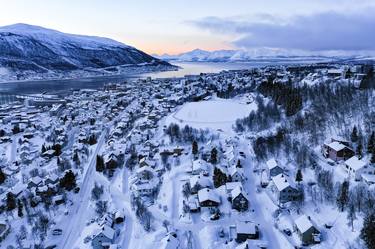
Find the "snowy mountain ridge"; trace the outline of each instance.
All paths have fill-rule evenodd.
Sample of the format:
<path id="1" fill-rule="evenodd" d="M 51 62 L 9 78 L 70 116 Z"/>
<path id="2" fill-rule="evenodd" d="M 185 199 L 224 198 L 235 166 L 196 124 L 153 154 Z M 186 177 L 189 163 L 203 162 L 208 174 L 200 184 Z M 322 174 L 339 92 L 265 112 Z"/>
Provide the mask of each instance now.
<path id="1" fill-rule="evenodd" d="M 258 61 L 315 61 L 320 62 L 335 61 L 341 59 L 347 59 L 358 58 L 354 56 L 344 56 L 339 53 L 321 54 L 315 54 L 304 51 L 284 50 L 280 49 L 268 48 L 256 48 L 258 49 L 246 50 L 222 50 L 208 51 L 197 49 L 187 52 L 175 55 L 164 54 L 159 56 L 155 55 L 156 57 L 161 59 L 170 61 L 191 62 L 235 62 Z"/>
<path id="2" fill-rule="evenodd" d="M 46 28 L 25 24 L 15 24 L 13 25 L 0 27 L 0 67 L 14 73 L 33 72 L 39 73 L 56 72 L 56 71 L 63 72 L 75 70 L 90 69 L 100 69 L 125 65 L 161 65 L 170 66 L 170 64 L 159 59 L 153 57 L 135 48 L 114 40 L 108 38 L 69 34 Z"/>

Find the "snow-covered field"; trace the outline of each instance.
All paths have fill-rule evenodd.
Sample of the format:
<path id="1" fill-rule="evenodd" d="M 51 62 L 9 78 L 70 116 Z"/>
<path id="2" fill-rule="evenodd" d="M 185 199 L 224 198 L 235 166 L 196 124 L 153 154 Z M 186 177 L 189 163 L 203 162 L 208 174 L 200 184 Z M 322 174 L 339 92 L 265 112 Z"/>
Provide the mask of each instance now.
<path id="1" fill-rule="evenodd" d="M 235 123 L 236 119 L 242 118 L 248 115 L 252 110 L 256 110 L 257 106 L 253 101 L 248 105 L 244 98 L 236 99 L 225 99 L 215 98 L 211 100 L 196 102 L 190 102 L 185 104 L 168 118 L 167 119 L 167 123 L 176 123 L 181 126 L 188 125 L 195 128 L 208 128 L 217 129 L 230 130 L 232 125 Z"/>

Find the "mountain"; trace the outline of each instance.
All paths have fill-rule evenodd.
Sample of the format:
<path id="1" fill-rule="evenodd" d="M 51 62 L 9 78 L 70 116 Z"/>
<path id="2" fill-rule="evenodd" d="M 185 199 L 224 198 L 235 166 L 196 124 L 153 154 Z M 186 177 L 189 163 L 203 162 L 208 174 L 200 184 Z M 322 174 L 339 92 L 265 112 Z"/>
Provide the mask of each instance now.
<path id="1" fill-rule="evenodd" d="M 99 69 L 124 65 L 138 65 L 143 64 L 171 66 L 169 63 L 153 57 L 135 48 L 107 38 L 69 34 L 37 26 L 25 24 L 15 24 L 13 25 L 0 27 L 0 68 L 13 72 L 31 71 L 41 73 L 56 71 L 68 71 L 84 69 Z"/>
<path id="2" fill-rule="evenodd" d="M 247 62 L 254 61 L 265 62 L 302 61 L 313 61 L 311 62 L 329 61 L 337 59 L 337 56 L 316 55 L 312 54 L 302 51 L 295 51 L 267 48 L 256 48 L 258 49 L 246 50 L 224 50 L 208 51 L 197 49 L 187 52 L 176 55 L 171 55 L 165 54 L 157 57 L 161 59 L 169 61 L 192 62 Z"/>

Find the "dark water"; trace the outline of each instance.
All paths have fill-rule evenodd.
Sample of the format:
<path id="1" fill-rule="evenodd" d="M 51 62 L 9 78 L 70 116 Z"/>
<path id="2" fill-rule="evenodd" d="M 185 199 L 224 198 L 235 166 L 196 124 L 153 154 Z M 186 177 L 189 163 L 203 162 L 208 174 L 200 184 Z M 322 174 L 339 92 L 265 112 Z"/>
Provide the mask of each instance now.
<path id="1" fill-rule="evenodd" d="M 268 65 L 264 63 L 218 63 L 196 62 L 190 63 L 172 63 L 182 68 L 177 71 L 150 73 L 139 75 L 125 75 L 103 76 L 76 79 L 54 80 L 41 80 L 17 82 L 8 82 L 0 83 L 0 93 L 19 94 L 31 94 L 47 92 L 48 93 L 62 93 L 70 91 L 72 89 L 95 89 L 102 88 L 107 83 L 123 83 L 129 80 L 134 80 L 138 78 L 143 78 L 147 77 L 158 78 L 181 77 L 188 75 L 193 75 L 202 73 L 215 73 L 226 70 L 244 69 Z"/>

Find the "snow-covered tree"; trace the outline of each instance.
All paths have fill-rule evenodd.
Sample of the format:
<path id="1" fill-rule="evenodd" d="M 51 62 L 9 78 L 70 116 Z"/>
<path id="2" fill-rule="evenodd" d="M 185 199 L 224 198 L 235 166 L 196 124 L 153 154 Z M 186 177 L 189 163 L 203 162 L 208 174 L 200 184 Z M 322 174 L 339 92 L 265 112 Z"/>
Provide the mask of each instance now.
<path id="1" fill-rule="evenodd" d="M 361 229 L 361 233 L 360 235 L 363 240 L 367 246 L 368 249 L 374 249 L 375 247 L 375 214 L 373 213 L 371 213 L 366 216 L 363 223 L 363 228 Z"/>

